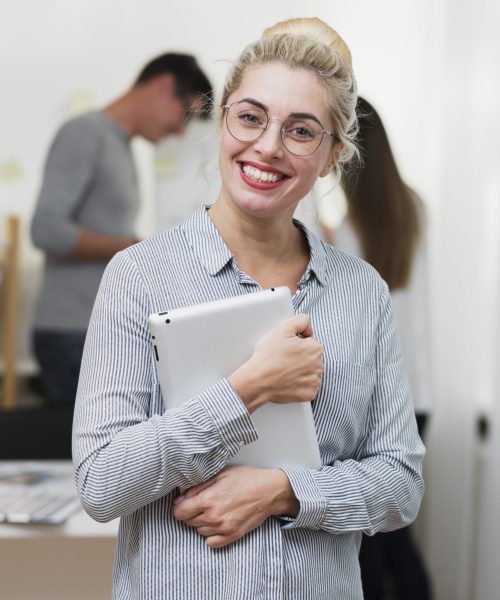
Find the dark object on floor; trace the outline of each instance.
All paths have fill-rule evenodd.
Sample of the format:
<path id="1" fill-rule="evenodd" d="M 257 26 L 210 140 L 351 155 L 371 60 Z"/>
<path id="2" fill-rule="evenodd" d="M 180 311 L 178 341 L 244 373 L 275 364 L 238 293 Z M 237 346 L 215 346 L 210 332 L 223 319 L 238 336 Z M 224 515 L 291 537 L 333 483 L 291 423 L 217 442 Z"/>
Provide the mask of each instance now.
<path id="1" fill-rule="evenodd" d="M 411 526 L 394 531 L 385 533 L 377 533 L 373 537 L 363 536 L 360 552 L 360 566 L 365 600 L 383 600 L 388 597 L 392 600 L 432 600 L 432 585 L 423 558 L 412 537 Z M 420 414 L 416 416 L 419 435 L 423 437 L 427 421 L 427 415 Z"/>

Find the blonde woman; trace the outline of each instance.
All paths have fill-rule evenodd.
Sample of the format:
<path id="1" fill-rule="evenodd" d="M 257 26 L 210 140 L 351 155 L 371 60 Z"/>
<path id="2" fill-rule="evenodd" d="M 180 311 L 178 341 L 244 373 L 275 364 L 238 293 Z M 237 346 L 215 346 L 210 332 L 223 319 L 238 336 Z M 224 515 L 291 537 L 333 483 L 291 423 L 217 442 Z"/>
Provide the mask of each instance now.
<path id="1" fill-rule="evenodd" d="M 118 254 L 107 268 L 93 312 L 81 372 L 74 427 L 74 457 L 77 485 L 84 508 L 97 520 L 121 519 L 114 570 L 114 599 L 253 600 L 257 598 L 362 600 L 358 556 L 361 534 L 402 527 L 415 519 L 423 492 L 421 469 L 423 450 L 417 431 L 391 312 L 388 289 L 375 270 L 363 262 L 324 245 L 292 217 L 295 209 L 317 179 L 347 163 L 354 154 L 356 87 L 347 47 L 335 31 L 317 19 L 299 19 L 276 25 L 244 51 L 229 73 L 219 109 L 221 190 L 214 206 L 201 209 L 182 225 Z M 290 287 L 296 314 L 261 340 L 247 364 L 176 409 L 164 410 L 147 331 L 149 313 L 282 285 Z M 312 402 L 323 468 L 266 469 L 226 465 L 242 446 L 258 438 L 251 415 L 266 403 Z"/>

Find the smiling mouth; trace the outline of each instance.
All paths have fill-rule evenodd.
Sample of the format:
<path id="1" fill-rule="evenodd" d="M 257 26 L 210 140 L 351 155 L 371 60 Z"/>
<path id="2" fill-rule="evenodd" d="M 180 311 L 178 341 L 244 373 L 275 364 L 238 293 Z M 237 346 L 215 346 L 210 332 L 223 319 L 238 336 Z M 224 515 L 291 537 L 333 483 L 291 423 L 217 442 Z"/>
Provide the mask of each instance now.
<path id="1" fill-rule="evenodd" d="M 286 175 L 279 174 L 275 172 L 266 171 L 262 171 L 255 167 L 247 164 L 240 164 L 240 167 L 247 177 L 254 181 L 258 183 L 275 183 L 285 178 Z"/>

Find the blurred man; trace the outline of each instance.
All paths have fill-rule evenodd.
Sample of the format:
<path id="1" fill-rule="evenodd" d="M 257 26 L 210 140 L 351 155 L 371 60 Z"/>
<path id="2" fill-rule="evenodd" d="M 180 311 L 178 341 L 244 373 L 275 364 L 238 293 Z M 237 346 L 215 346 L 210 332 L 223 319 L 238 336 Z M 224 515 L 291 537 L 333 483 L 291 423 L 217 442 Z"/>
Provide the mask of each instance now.
<path id="1" fill-rule="evenodd" d="M 47 158 L 42 186 L 32 222 L 31 233 L 34 244 L 44 252 L 46 257 L 43 283 L 35 315 L 33 341 L 35 355 L 41 367 L 41 381 L 48 403 L 74 405 L 81 358 L 86 331 L 98 286 L 107 262 L 114 254 L 135 242 L 134 226 L 139 206 L 137 179 L 130 143 L 132 137 L 141 136 L 154 143 L 172 134 L 183 134 L 187 122 L 192 116 L 206 118 L 209 114 L 212 89 L 209 81 L 192 55 L 168 53 L 155 58 L 145 66 L 132 87 L 103 110 L 90 112 L 66 122 L 57 133 Z"/>

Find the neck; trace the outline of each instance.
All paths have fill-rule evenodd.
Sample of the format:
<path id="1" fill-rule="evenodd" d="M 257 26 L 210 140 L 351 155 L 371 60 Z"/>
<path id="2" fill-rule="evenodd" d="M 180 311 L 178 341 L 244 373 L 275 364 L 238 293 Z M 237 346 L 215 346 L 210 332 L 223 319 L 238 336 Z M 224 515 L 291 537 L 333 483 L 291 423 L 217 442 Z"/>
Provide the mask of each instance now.
<path id="1" fill-rule="evenodd" d="M 303 232 L 293 224 L 291 212 L 278 217 L 259 218 L 249 215 L 234 205 L 220 197 L 209 211 L 210 217 L 242 270 L 249 275 L 263 287 L 270 287 L 287 284 L 293 292 L 300 277 L 306 268 L 309 258 L 309 248 Z"/>
<path id="2" fill-rule="evenodd" d="M 133 88 L 104 108 L 104 112 L 115 122 L 127 132 L 130 137 L 132 137 L 139 134 L 140 129 L 138 116 L 138 112 L 136 109 L 137 102 L 135 96 L 134 88 Z"/>
<path id="3" fill-rule="evenodd" d="M 219 198 L 209 210 L 210 216 L 227 245 L 233 253 L 246 253 L 249 249 L 252 254 L 262 254 L 268 258 L 274 256 L 279 257 L 298 244 L 301 234 L 293 224 L 292 213 L 278 217 L 255 217 L 241 210 L 232 203 L 229 203 Z"/>

